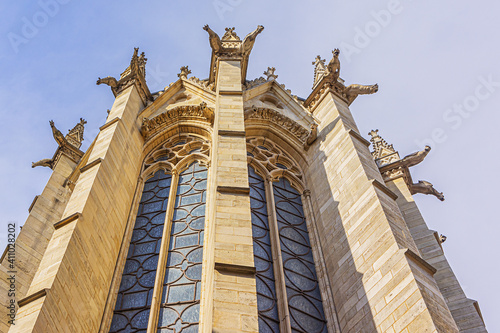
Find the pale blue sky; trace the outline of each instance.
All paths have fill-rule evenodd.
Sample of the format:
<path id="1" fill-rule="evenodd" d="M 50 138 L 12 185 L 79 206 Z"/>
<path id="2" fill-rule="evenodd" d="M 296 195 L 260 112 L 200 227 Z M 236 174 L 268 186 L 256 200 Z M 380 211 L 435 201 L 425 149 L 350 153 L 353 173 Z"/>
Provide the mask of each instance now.
<path id="1" fill-rule="evenodd" d="M 7 221 L 15 221 L 22 226 L 33 197 L 41 192 L 50 174 L 49 168 L 31 169 L 31 162 L 44 158 L 51 158 L 56 148 L 48 122 L 52 118 L 63 133 L 74 126 L 82 116 L 88 121 L 83 148 L 87 148 L 103 123 L 114 98 L 108 87 L 95 85 L 96 77 L 117 76 L 127 67 L 134 47 L 139 47 L 148 57 L 147 78 L 151 92 L 159 90 L 176 80 L 181 66 L 188 65 L 196 77 L 207 78 L 211 52 L 203 25 L 208 24 L 221 35 L 226 26 L 234 27 L 241 38 L 260 24 L 266 28 L 258 37 L 250 58 L 248 79 L 257 78 L 269 66 L 276 67 L 277 80 L 302 98 L 311 92 L 313 69 L 311 63 L 318 54 L 329 61 L 333 47 L 341 47 L 341 76 L 348 83 L 379 84 L 381 90 L 375 95 L 358 97 L 351 108 L 363 136 L 374 128 L 404 156 L 422 148 L 435 131 L 431 152 L 423 163 L 413 168 L 413 178 L 431 181 L 447 197 L 444 203 L 431 196 L 416 195 L 416 200 L 430 228 L 446 235 L 445 253 L 469 298 L 478 300 L 490 332 L 500 331 L 497 311 L 499 274 L 497 240 L 500 229 L 497 212 L 500 183 L 498 176 L 500 158 L 496 150 L 500 97 L 500 47 L 498 41 L 500 2 L 382 0 L 362 1 L 264 1 L 258 0 L 174 1 L 91 1 L 61 0 L 57 8 L 53 5 L 55 0 L 0 2 L 0 100 L 1 110 L 0 135 L 0 207 L 2 214 L 0 225 L 0 248 L 4 248 Z"/>

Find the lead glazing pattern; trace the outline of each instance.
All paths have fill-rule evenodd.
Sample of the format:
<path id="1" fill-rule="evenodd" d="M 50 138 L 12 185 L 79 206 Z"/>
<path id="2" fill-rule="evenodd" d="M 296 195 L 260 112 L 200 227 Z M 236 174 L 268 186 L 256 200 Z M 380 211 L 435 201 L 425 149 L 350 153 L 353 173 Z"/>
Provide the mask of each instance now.
<path id="1" fill-rule="evenodd" d="M 314 333 L 326 333 L 327 329 L 316 272 L 300 195 L 290 184 L 287 179 L 282 178 L 277 182 L 273 184 L 273 188 L 279 233 L 285 280 L 290 316 L 291 327 L 293 332 Z"/>
<path id="2" fill-rule="evenodd" d="M 171 175 L 159 170 L 149 179 L 145 183 L 133 232 L 127 258 L 124 269 L 111 325 L 110 332 L 146 332 L 149 315 L 161 241 L 165 219 L 165 215 L 171 183 Z"/>
<path id="3" fill-rule="evenodd" d="M 256 278 L 257 300 L 259 319 L 259 332 L 279 332 L 279 315 L 278 315 L 272 254 L 271 245 L 264 181 L 260 176 L 256 174 L 253 168 L 249 166 L 250 203 L 251 207 L 252 231 L 254 255 L 254 262 L 256 269 Z"/>
<path id="4" fill-rule="evenodd" d="M 158 332 L 181 333 L 198 332 L 200 298 L 203 249 L 203 239 L 205 220 L 205 210 L 207 179 L 207 168 L 200 166 L 197 162 L 192 164 L 180 174 L 172 225 L 167 264 L 163 288 L 162 301 L 159 317 Z"/>

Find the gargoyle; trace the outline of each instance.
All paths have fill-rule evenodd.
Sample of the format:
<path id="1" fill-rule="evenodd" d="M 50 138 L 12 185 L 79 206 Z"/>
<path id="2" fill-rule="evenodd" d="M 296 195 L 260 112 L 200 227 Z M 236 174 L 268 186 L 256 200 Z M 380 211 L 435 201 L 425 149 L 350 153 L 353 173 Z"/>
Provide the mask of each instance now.
<path id="1" fill-rule="evenodd" d="M 37 162 L 32 162 L 32 168 L 34 168 L 38 166 L 47 167 L 51 168 L 52 170 L 53 164 L 53 159 L 43 159 Z"/>
<path id="2" fill-rule="evenodd" d="M 54 139 L 55 139 L 59 146 L 64 146 L 68 144 L 68 143 L 66 139 L 62 133 L 56 128 L 53 121 L 51 121 L 53 120 L 49 121 L 52 131 Z"/>
<path id="3" fill-rule="evenodd" d="M 408 168 L 416 165 L 422 162 L 430 151 L 432 147 L 428 146 L 425 146 L 425 148 L 423 151 L 419 151 L 408 155 L 403 158 L 402 163 Z"/>
<path id="4" fill-rule="evenodd" d="M 105 84 L 111 87 L 112 88 L 116 88 L 118 85 L 118 81 L 113 77 L 109 76 L 101 79 L 100 77 L 99 77 L 96 83 L 97 85 L 104 84 Z"/>
<path id="5" fill-rule="evenodd" d="M 249 55 L 252 49 L 255 42 L 256 36 L 264 30 L 264 28 L 262 25 L 258 25 L 258 26 L 254 31 L 250 33 L 243 39 L 242 46 L 242 52 L 243 56 L 245 56 Z"/>
<path id="6" fill-rule="evenodd" d="M 356 97 L 357 95 L 368 94 L 372 94 L 377 92 L 378 90 L 378 84 L 370 85 L 369 86 L 365 85 L 355 84 L 353 84 L 346 87 L 345 92 L 346 93 L 348 97 Z"/>
<path id="7" fill-rule="evenodd" d="M 222 46 L 221 40 L 220 39 L 218 35 L 211 29 L 210 28 L 208 24 L 204 26 L 203 29 L 208 32 L 209 36 L 209 41 L 210 45 L 213 50 L 215 54 L 218 54 Z"/>
<path id="8" fill-rule="evenodd" d="M 433 186 L 433 184 L 427 181 L 425 181 L 419 180 L 419 182 L 415 184 L 415 183 L 410 186 L 410 190 L 411 194 L 421 193 L 423 194 L 436 196 L 439 200 L 443 201 L 445 200 L 444 196 L 442 192 L 438 192 Z"/>
<path id="9" fill-rule="evenodd" d="M 332 58 L 327 66 L 327 75 L 331 75 L 333 80 L 331 81 L 335 82 L 339 78 L 340 72 L 340 66 L 339 55 L 340 51 L 338 48 L 331 52 L 333 53 L 333 58 Z"/>

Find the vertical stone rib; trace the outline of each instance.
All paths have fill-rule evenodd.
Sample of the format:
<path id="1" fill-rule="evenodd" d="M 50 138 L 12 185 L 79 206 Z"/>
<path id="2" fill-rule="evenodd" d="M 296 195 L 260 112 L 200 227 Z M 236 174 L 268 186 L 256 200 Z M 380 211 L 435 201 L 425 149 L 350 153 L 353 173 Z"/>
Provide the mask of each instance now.
<path id="1" fill-rule="evenodd" d="M 210 332 L 215 330 L 237 332 L 258 332 L 258 322 L 256 286 L 254 271 L 252 231 L 246 150 L 242 88 L 241 83 L 241 61 L 232 59 L 218 59 L 216 113 L 215 117 L 212 162 L 214 172 L 212 185 L 218 187 L 213 202 L 212 216 L 211 220 L 215 223 L 215 240 L 214 259 L 215 263 L 213 301 L 213 328 L 204 327 L 204 332 Z"/>

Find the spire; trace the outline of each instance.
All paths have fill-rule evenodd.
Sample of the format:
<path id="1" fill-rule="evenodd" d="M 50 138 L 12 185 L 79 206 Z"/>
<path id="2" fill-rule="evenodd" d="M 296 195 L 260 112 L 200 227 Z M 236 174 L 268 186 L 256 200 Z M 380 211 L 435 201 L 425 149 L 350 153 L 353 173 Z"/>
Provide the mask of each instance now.
<path id="1" fill-rule="evenodd" d="M 315 66 L 314 71 L 314 77 L 313 88 L 315 87 L 318 82 L 322 79 L 326 72 L 326 70 L 325 59 L 321 59 L 320 55 L 316 55 L 318 56 L 314 59 L 316 60 L 311 63 Z"/>
<path id="2" fill-rule="evenodd" d="M 69 130 L 68 134 L 65 137 L 68 143 L 72 145 L 77 148 L 80 148 L 84 139 L 83 135 L 84 133 L 84 126 L 87 122 L 82 118 L 80 118 L 80 122 L 75 125 L 73 129 Z"/>
<path id="3" fill-rule="evenodd" d="M 378 167 L 382 167 L 383 166 L 400 160 L 399 154 L 394 148 L 392 144 L 388 144 L 382 137 L 378 135 L 378 129 L 376 130 L 372 130 L 368 133 L 371 137 L 370 141 L 372 142 L 373 150 L 372 154 Z"/>

